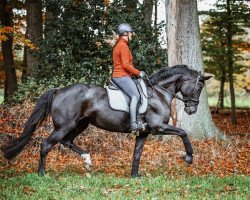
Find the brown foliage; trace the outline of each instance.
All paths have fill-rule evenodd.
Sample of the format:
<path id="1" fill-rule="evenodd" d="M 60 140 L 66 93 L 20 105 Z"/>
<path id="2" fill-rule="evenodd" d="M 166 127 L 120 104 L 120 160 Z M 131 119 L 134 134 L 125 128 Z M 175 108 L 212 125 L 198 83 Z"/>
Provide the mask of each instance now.
<path id="1" fill-rule="evenodd" d="M 229 114 L 213 114 L 213 118 L 217 126 L 229 136 L 229 139 L 224 141 L 215 139 L 198 140 L 191 138 L 191 142 L 194 149 L 194 163 L 188 167 L 184 162 L 182 158 L 185 154 L 184 147 L 180 138 L 171 136 L 163 140 L 159 139 L 154 136 L 150 136 L 145 145 L 141 161 L 140 169 L 142 173 L 158 173 L 169 174 L 177 176 L 184 174 L 189 175 L 203 175 L 214 174 L 220 176 L 226 176 L 234 174 L 250 175 L 249 162 L 250 145 L 248 135 L 250 128 L 248 124 L 250 120 L 250 109 L 238 114 L 238 125 L 231 125 Z M 130 174 L 132 156 L 134 146 L 135 136 L 127 134 L 115 133 L 110 133 L 91 126 L 80 136 L 76 139 L 75 143 L 90 152 L 92 159 L 94 172 L 112 173 L 118 176 L 124 176 Z M 18 172 L 21 171 L 36 172 L 38 165 L 40 144 L 45 137 L 51 132 L 52 128 L 51 120 L 50 120 L 36 131 L 30 142 L 25 149 L 16 159 L 9 161 L 0 156 L 0 172 L 9 169 L 13 169 Z M 24 105 L 9 108 L 5 107 L 0 108 L 0 135 L 1 145 L 7 141 L 8 136 L 15 136 L 21 134 L 22 128 L 33 108 L 33 104 L 27 101 Z M 83 167 L 83 162 L 82 158 L 58 143 L 49 154 L 47 160 L 47 169 L 50 171 L 61 171 L 59 172 L 73 171 L 79 173 L 86 173 Z"/>

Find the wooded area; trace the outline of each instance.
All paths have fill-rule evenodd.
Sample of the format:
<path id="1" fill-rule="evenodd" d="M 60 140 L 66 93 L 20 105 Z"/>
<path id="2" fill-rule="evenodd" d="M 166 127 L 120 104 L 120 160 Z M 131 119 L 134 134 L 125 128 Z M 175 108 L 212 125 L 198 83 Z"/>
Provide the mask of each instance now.
<path id="1" fill-rule="evenodd" d="M 22 79 L 22 84 L 28 84 L 26 78 L 33 78 L 38 85 L 44 85 L 45 79 L 50 79 L 51 86 L 59 86 L 83 81 L 100 85 L 104 84 L 112 69 L 111 54 L 112 48 L 105 42 L 116 30 L 116 25 L 123 21 L 130 23 L 136 28 L 137 40 L 133 42 L 132 46 L 135 57 L 135 66 L 139 66 L 149 74 L 167 63 L 167 54 L 169 66 L 175 63 L 181 63 L 194 64 L 183 61 L 184 57 L 178 50 L 178 46 L 174 47 L 171 42 L 175 43 L 175 38 L 182 41 L 180 45 L 185 44 L 189 49 L 190 45 L 184 39 L 189 38 L 188 34 L 192 35 L 193 40 L 189 40 L 190 44 L 196 40 L 199 47 L 200 41 L 196 1 L 166 1 L 167 24 L 166 28 L 168 35 L 168 54 L 161 41 L 157 40 L 164 29 L 162 22 L 157 22 L 157 1 L 146 0 L 141 3 L 135 0 L 131 1 L 66 1 L 68 0 L 58 2 L 54 1 L 14 1 L 1 0 L 1 40 L 2 68 L 6 73 L 1 72 L 3 78 L 5 73 L 5 93 L 4 98 L 6 103 L 17 89 L 16 70 L 20 71 Z M 232 100 L 232 118 L 235 111 L 234 81 L 231 74 L 243 73 L 247 65 L 237 62 L 243 59 L 240 52 L 247 51 L 249 47 L 248 41 L 243 41 L 241 36 L 247 33 L 245 28 L 249 27 L 249 6 L 241 1 L 218 1 L 216 10 L 200 12 L 208 17 L 202 26 L 202 39 L 205 56 L 210 58 L 208 63 L 205 58 L 206 71 L 215 74 L 217 79 L 221 80 L 220 103 L 220 108 L 223 108 L 223 94 L 225 81 L 229 81 Z M 212 39 L 213 43 L 220 40 L 222 46 L 221 55 L 225 57 L 224 61 L 229 63 L 228 68 L 220 66 L 222 73 L 229 73 L 221 75 L 220 71 L 214 67 L 222 62 L 211 63 L 215 58 L 220 56 L 219 51 L 214 56 L 206 50 L 214 44 L 207 44 Z M 179 20 L 174 14 L 181 12 L 196 23 L 192 23 L 187 18 Z M 189 50 L 185 52 L 196 61 L 198 66 L 202 66 L 202 58 L 193 57 Z M 196 27 L 196 35 L 190 32 L 184 33 L 191 27 Z M 178 39 L 178 33 L 184 38 Z M 156 9 L 153 17 L 152 10 Z M 175 26 L 176 30 L 169 28 Z M 176 26 L 178 19 L 180 23 Z M 197 48 L 192 45 L 193 50 Z M 236 119 L 232 119 L 234 124 Z M 39 90 L 40 91 L 48 88 L 44 88 Z"/>
<path id="2" fill-rule="evenodd" d="M 201 40 L 203 45 L 205 71 L 214 74 L 216 79 L 221 81 L 219 94 L 218 109 L 223 109 L 225 82 L 230 82 L 231 110 L 232 123 L 236 124 L 234 81 L 233 75 L 245 72 L 249 63 L 243 61 L 248 58 L 240 53 L 249 50 L 249 42 L 241 37 L 247 34 L 246 29 L 249 25 L 249 6 L 241 1 L 218 1 L 215 6 L 217 10 L 203 11 L 199 14 L 208 16 L 202 25 L 200 39 L 200 34 L 196 0 L 190 1 L 166 1 L 166 24 L 157 21 L 157 1 L 146 0 L 141 3 L 137 1 L 74 1 L 24 1 L 13 1 L 1 0 L 1 24 L 2 68 L 1 75 L 4 88 L 4 102 L 22 101 L 26 98 L 36 99 L 42 92 L 52 87 L 65 86 L 77 82 L 85 82 L 102 86 L 110 76 L 113 67 L 111 57 L 112 47 L 107 41 L 111 40 L 118 24 L 122 22 L 128 22 L 135 28 L 137 37 L 131 46 L 135 58 L 134 65 L 150 74 L 162 66 L 178 64 L 185 64 L 204 73 L 203 62 L 201 55 Z M 208 136 L 217 131 L 213 127 L 208 105 L 206 92 L 203 92 L 200 105 L 202 113 L 206 108 L 208 116 L 204 116 L 204 123 L 199 123 L 203 128 L 196 127 L 195 132 L 202 133 Z M 179 112 L 175 117 L 180 126 L 193 130 L 192 124 L 181 124 L 187 116 L 183 112 Z M 165 29 L 167 33 L 167 47 L 158 39 Z M 200 120 L 201 114 L 192 116 L 192 121 Z M 246 84 L 242 86 L 247 92 L 250 87 Z M 183 111 L 181 103 L 176 109 Z M 207 127 L 204 132 L 205 123 Z M 19 90 L 17 84 L 19 82 Z"/>
<path id="3" fill-rule="evenodd" d="M 194 168 L 186 168 L 183 164 L 180 168 L 190 175 L 205 175 L 212 173 L 220 176 L 231 175 L 235 173 L 249 175 L 249 170 L 247 166 L 247 153 L 249 153 L 249 126 L 246 125 L 249 119 L 249 106 L 239 109 L 236 104 L 242 93 L 249 102 L 250 82 L 250 52 L 250 30 L 250 6 L 248 2 L 237 0 L 218 0 L 212 9 L 203 11 L 197 9 L 198 0 L 165 0 L 166 22 L 158 20 L 159 14 L 159 0 L 88 0 L 28 0 L 24 1 L 14 0 L 0 0 L 0 39 L 1 43 L 0 58 L 0 86 L 4 91 L 4 100 L 0 107 L 0 140 L 6 142 L 8 138 L 16 137 L 21 134 L 25 121 L 31 113 L 38 98 L 46 91 L 52 88 L 59 88 L 71 85 L 75 83 L 84 83 L 104 87 L 111 76 L 113 67 L 112 58 L 112 51 L 118 24 L 125 22 L 131 24 L 136 33 L 130 45 L 132 51 L 134 65 L 144 71 L 149 75 L 154 73 L 162 67 L 183 64 L 188 66 L 192 69 L 213 75 L 213 81 L 207 83 L 207 88 L 202 90 L 199 100 L 199 108 L 196 114 L 188 115 L 184 110 L 184 103 L 175 99 L 172 105 L 172 125 L 184 129 L 191 137 L 191 141 L 196 144 L 195 153 L 196 158 Z M 127 173 L 125 168 L 115 171 L 112 165 L 123 166 L 130 158 L 127 154 L 132 152 L 131 137 L 122 135 L 118 137 L 104 133 L 92 127 L 87 130 L 87 137 L 82 136 L 76 140 L 78 144 L 86 146 L 94 156 L 96 166 L 101 167 L 100 171 L 122 175 Z M 166 164 L 165 156 L 171 159 L 167 164 L 171 169 L 164 173 L 178 174 L 179 169 L 172 167 L 181 163 L 179 158 L 184 153 L 179 151 L 180 141 L 172 142 L 158 137 L 157 141 L 152 140 L 148 142 L 147 152 L 155 152 L 143 161 L 153 171 Z M 38 152 L 38 142 L 44 139 L 51 131 L 52 123 L 49 118 L 48 126 L 39 130 L 32 140 L 32 151 L 21 159 L 37 157 Z M 49 160 L 50 168 L 54 170 L 59 168 L 66 162 L 76 162 L 77 158 L 70 155 L 59 145 L 58 150 L 63 154 L 59 159 L 59 164 L 53 168 L 53 161 Z M 37 163 L 27 166 L 27 160 L 21 163 L 15 161 L 13 167 L 33 172 Z M 117 157 L 121 156 L 124 160 L 115 161 L 108 157 L 114 151 Z M 209 107 L 208 100 L 212 97 L 217 97 L 214 108 Z M 178 158 L 174 158 L 168 153 L 173 145 L 174 151 Z M 3 164 L 2 170 L 6 170 L 10 166 L 0 159 Z M 225 143 L 217 139 L 231 138 Z M 96 132 L 91 139 L 88 132 Z M 116 147 L 109 148 L 108 142 L 112 143 Z M 104 153 L 100 153 L 99 148 L 105 148 Z M 225 99 L 230 96 L 229 106 Z M 156 152 L 161 153 L 160 157 L 155 156 Z M 209 91 L 208 85 L 213 87 Z M 162 35 L 167 35 L 164 40 Z"/>

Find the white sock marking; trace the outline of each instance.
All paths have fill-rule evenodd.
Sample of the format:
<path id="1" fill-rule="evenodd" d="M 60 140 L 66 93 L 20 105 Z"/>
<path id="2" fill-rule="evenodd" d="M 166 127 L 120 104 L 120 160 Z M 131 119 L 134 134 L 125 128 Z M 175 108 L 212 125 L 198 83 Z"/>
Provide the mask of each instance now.
<path id="1" fill-rule="evenodd" d="M 85 163 L 89 165 L 92 165 L 91 158 L 90 159 L 90 154 L 81 154 L 81 155 L 83 158 Z"/>

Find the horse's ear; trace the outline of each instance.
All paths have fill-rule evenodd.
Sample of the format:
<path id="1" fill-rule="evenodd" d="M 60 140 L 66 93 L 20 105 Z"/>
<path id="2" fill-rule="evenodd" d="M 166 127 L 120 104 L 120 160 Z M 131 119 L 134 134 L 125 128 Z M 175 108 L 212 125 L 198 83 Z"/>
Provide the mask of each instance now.
<path id="1" fill-rule="evenodd" d="M 200 77 L 199 81 L 204 81 L 209 79 L 214 76 L 203 76 L 201 77 Z"/>
<path id="2" fill-rule="evenodd" d="M 204 80 L 207 80 L 213 77 L 214 76 L 204 76 Z"/>

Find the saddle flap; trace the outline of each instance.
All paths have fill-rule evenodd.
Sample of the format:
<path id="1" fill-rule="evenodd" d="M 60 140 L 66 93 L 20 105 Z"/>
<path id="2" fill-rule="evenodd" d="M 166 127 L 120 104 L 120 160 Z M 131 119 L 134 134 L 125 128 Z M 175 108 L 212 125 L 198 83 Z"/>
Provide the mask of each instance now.
<path id="1" fill-rule="evenodd" d="M 117 89 L 113 89 L 113 84 L 110 89 L 110 85 L 106 87 L 109 99 L 109 104 L 112 109 L 115 110 L 129 112 L 129 99 L 127 95 L 125 94 L 115 85 Z M 136 84 L 138 88 L 139 92 L 141 96 L 141 103 L 139 107 L 139 114 L 142 114 L 146 112 L 148 103 L 147 94 L 147 88 L 145 82 L 144 83 L 143 79 L 138 79 Z"/>

